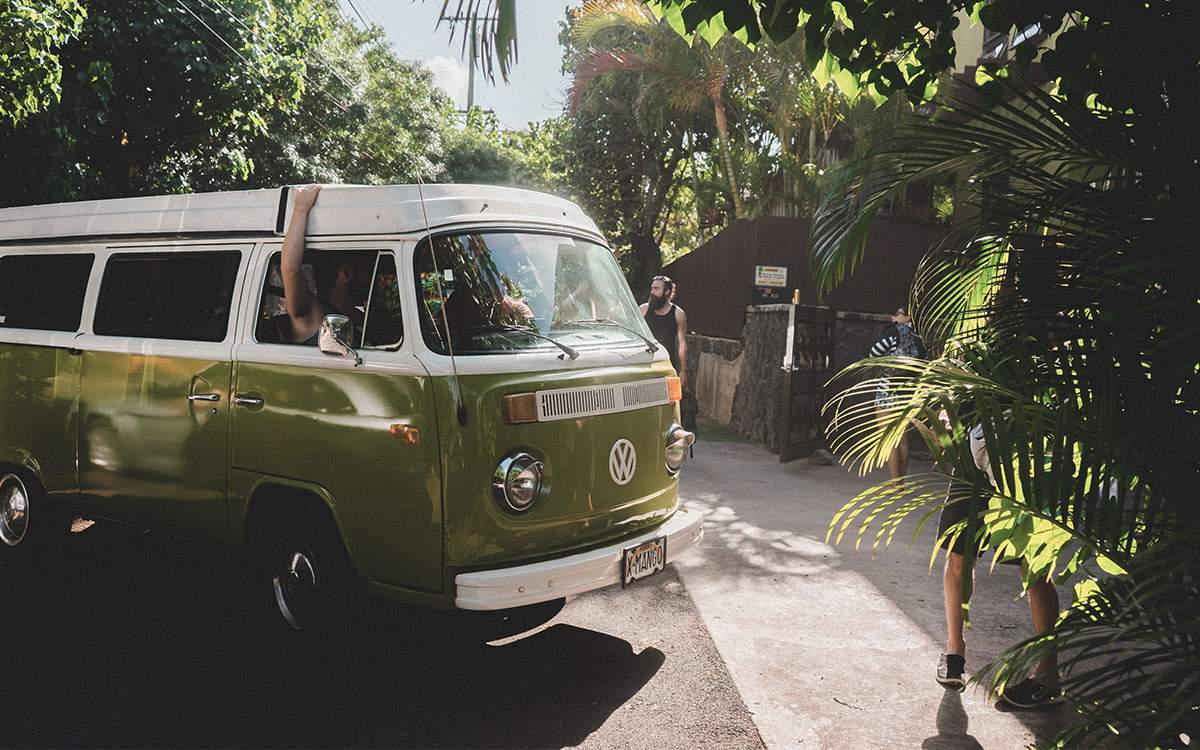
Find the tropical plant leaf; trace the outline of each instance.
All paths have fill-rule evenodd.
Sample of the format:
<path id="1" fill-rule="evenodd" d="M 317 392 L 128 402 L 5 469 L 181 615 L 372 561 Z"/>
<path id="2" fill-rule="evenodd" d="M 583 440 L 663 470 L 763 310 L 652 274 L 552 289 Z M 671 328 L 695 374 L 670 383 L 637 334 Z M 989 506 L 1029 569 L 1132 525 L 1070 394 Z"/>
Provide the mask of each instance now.
<path id="1" fill-rule="evenodd" d="M 831 445 L 847 465 L 863 472 L 879 467 L 914 425 L 929 447 L 946 493 L 939 499 L 935 480 L 922 477 L 907 491 L 889 482 L 860 494 L 832 520 L 831 539 L 888 544 L 905 518 L 918 515 L 921 524 L 958 494 L 977 503 L 957 532 L 1022 561 L 1026 583 L 1048 577 L 1061 581 L 1091 570 L 1092 585 L 1079 588 L 1075 605 L 1051 633 L 1027 641 L 992 664 L 990 688 L 1001 689 L 1052 651 L 1058 652 L 1069 697 L 1085 720 L 1065 738 L 1069 745 L 1116 731 L 1136 744 L 1180 745 L 1180 732 L 1194 737 L 1200 687 L 1195 589 L 1200 562 L 1200 508 L 1192 499 L 1200 478 L 1200 274 L 1193 260 L 1198 230 L 1179 197 L 1200 194 L 1200 167 L 1148 156 L 1138 139 L 1152 124 L 1135 113 L 1089 110 L 1012 76 L 943 99 L 935 116 L 914 119 L 846 170 L 813 224 L 812 261 L 819 284 L 829 289 L 867 260 L 865 238 L 872 219 L 909 186 L 927 181 L 955 182 L 955 225 L 929 249 L 913 281 L 912 308 L 917 325 L 943 354 L 932 362 L 891 357 L 857 363 L 837 376 L 848 383 L 827 407 Z M 872 397 L 883 386 L 890 396 L 881 406 Z"/>

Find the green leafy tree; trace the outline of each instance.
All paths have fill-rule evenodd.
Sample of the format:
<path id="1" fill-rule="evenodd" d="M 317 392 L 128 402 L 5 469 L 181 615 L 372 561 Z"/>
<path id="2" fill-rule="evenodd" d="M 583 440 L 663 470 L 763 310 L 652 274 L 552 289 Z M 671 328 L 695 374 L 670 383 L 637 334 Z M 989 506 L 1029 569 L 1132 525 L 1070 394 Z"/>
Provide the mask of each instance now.
<path id="1" fill-rule="evenodd" d="M 80 32 L 86 13 L 80 0 L 43 0 L 39 2 L 18 2 L 10 0 L 0 5 L 0 29 L 4 30 L 0 38 L 0 118 L 14 125 L 60 100 L 62 71 L 58 52 L 68 40 Z"/>
<path id="2" fill-rule="evenodd" d="M 1037 28 L 1035 39 L 1015 47 L 1012 61 L 1021 66 L 1037 60 L 1065 98 L 1081 104 L 1090 102 L 1119 111 L 1133 109 L 1146 114 L 1187 107 L 1195 111 L 1200 83 L 1190 63 L 1200 56 L 1200 9 L 1194 3 L 1154 2 L 1135 5 L 1074 0 L 925 0 L 900 4 L 889 0 L 854 0 L 850 2 L 822 2 L 811 0 L 651 0 L 647 2 L 683 33 L 707 37 L 728 32 L 752 44 L 767 38 L 779 43 L 802 34 L 809 61 L 848 92 L 863 87 L 882 100 L 899 91 L 916 101 L 927 101 L 936 90 L 939 78 L 954 66 L 955 43 L 953 34 L 966 17 L 1002 34 Z M 1154 49 L 1156 54 L 1131 58 L 1130 50 Z M 1037 43 L 1036 39 L 1053 36 L 1053 48 Z"/>
<path id="3" fill-rule="evenodd" d="M 448 182 L 504 185 L 557 192 L 565 189 L 565 168 L 561 146 L 562 120 L 550 120 L 540 123 L 530 123 L 527 129 L 519 131 L 502 130 L 494 114 L 475 108 L 468 112 L 465 127 L 449 129 L 445 135 L 446 152 L 441 180 Z"/>
<path id="4" fill-rule="evenodd" d="M 626 70 L 598 77 L 575 96 L 559 140 L 566 169 L 567 193 L 578 201 L 604 231 L 617 252 L 632 289 L 644 289 L 662 266 L 661 244 L 674 200 L 681 168 L 689 154 L 685 138 L 693 124 L 668 107 L 638 108 L 644 88 L 638 71 Z M 559 39 L 564 48 L 564 70 L 572 71 L 587 52 L 575 46 L 573 32 L 578 16 L 570 12 Z"/>
<path id="5" fill-rule="evenodd" d="M 455 117 L 452 101 L 434 85 L 430 72 L 420 64 L 399 60 L 378 28 L 362 30 L 340 16 L 331 19 L 329 36 L 305 50 L 305 83 L 297 111 L 275 110 L 264 133 L 251 147 L 256 169 L 245 179 L 234 183 L 227 174 L 216 175 L 210 187 L 263 186 L 306 181 L 378 184 L 437 180 L 441 172 L 445 151 L 444 132 Z"/>
<path id="6" fill-rule="evenodd" d="M 236 0 L 192 0 L 115 2 L 93 1 L 80 35 L 62 47 L 63 93 L 62 101 L 0 135 L 0 161 L 27 178 L 0 186 L 0 201 L 3 205 L 174 192 L 190 189 L 194 180 L 218 170 L 246 178 L 253 167 L 248 147 L 266 131 L 267 120 L 275 110 L 293 111 L 303 91 L 305 45 L 324 36 L 330 7 L 317 0 L 295 0 L 268 5 Z"/>
<path id="7" fill-rule="evenodd" d="M 584 5 L 572 28 L 573 42 L 581 54 L 574 67 L 573 102 L 577 102 L 589 85 L 598 78 L 617 73 L 633 74 L 640 87 L 635 110 L 643 118 L 659 116 L 657 110 L 666 109 L 673 116 L 692 122 L 705 122 L 711 113 L 735 217 L 745 215 L 744 200 L 738 183 L 727 109 L 727 83 L 732 72 L 749 61 L 750 51 L 729 36 L 711 44 L 703 39 L 688 44 L 667 24 L 656 19 L 641 3 L 634 0 L 612 0 Z"/>

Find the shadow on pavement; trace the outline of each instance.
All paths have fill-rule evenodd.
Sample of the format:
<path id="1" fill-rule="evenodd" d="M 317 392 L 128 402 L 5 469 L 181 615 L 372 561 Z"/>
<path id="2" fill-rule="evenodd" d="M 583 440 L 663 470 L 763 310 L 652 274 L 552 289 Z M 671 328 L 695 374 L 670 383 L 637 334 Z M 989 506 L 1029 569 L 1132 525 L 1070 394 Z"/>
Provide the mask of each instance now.
<path id="1" fill-rule="evenodd" d="M 945 690 L 936 715 L 936 724 L 938 734 L 925 740 L 921 746 L 923 750 L 982 750 L 982 745 L 974 737 L 967 733 L 969 719 L 962 704 L 961 693 L 955 689 L 949 688 Z"/>
<path id="2" fill-rule="evenodd" d="M 740 559 L 737 565 L 706 569 L 704 576 L 734 590 L 751 577 L 758 579 L 821 578 L 839 570 L 850 571 L 866 579 L 884 597 L 937 644 L 946 638 L 941 586 L 941 556 L 929 571 L 930 554 L 936 537 L 937 517 L 926 523 L 909 553 L 918 513 L 903 524 L 890 544 L 871 552 L 877 522 L 856 552 L 853 530 L 831 549 L 825 542 L 826 530 L 835 513 L 856 493 L 882 479 L 878 473 L 865 479 L 849 476 L 841 466 L 818 466 L 802 460 L 783 465 L 759 446 L 719 446 L 727 453 L 721 460 L 738 462 L 737 494 L 731 493 L 726 480 L 701 481 L 685 490 L 686 504 L 705 513 L 705 546 L 716 546 Z M 1021 592 L 1017 567 L 998 564 L 992 572 L 990 556 L 977 564 L 976 592 L 971 605 L 972 626 L 968 632 L 968 667 L 981 665 L 998 655 L 1003 648 L 1029 635 L 1032 627 L 1027 603 L 1015 600 Z M 1049 741 L 1071 721 L 1069 708 L 1060 705 L 1049 710 L 1015 711 L 1011 713 L 1041 742 Z M 939 736 L 930 739 L 942 743 L 944 713 L 947 727 L 953 725 L 955 706 L 965 729 L 966 713 L 958 693 L 943 700 L 938 713 Z M 928 747 L 979 747 L 974 738 L 966 737 L 967 744 L 933 744 Z M 927 669 L 930 689 L 937 689 L 933 678 L 936 661 L 931 660 Z M 909 469 L 914 473 L 925 469 L 917 464 Z M 693 467 L 693 475 L 704 471 Z"/>
<path id="3" fill-rule="evenodd" d="M 73 541 L 72 549 L 51 568 L 0 567 L 0 585 L 6 593 L 0 605 L 0 667 L 6 715 L 0 741 L 5 746 L 295 746 L 538 747 L 580 744 L 647 683 L 666 661 L 662 651 L 650 647 L 636 653 L 627 640 L 561 623 L 491 646 L 445 626 L 446 619 L 405 616 L 354 624 L 341 639 L 294 648 L 268 638 L 254 623 L 237 559 L 221 551 L 100 524 Z"/>

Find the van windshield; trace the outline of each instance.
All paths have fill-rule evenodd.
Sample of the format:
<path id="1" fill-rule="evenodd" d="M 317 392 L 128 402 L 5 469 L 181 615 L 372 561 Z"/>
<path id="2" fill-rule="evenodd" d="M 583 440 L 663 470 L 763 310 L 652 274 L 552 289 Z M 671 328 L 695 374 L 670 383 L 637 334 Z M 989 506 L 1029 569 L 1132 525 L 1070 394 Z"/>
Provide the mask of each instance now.
<path id="1" fill-rule="evenodd" d="M 434 236 L 432 255 L 428 239 L 419 244 L 414 259 L 417 296 L 421 304 L 421 326 L 425 342 L 433 352 L 448 353 L 452 344 L 454 354 L 488 354 L 515 350 L 554 349 L 557 343 L 576 350 L 613 345 L 644 344 L 651 334 L 610 251 L 600 244 L 570 237 L 534 233 L 474 232 Z"/>

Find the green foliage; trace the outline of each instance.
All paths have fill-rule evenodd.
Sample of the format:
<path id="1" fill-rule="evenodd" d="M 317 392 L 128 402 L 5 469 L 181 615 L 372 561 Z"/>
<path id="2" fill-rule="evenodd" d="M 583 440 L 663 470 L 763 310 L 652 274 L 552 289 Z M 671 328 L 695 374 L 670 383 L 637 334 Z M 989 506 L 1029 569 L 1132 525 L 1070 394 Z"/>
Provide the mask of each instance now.
<path id="1" fill-rule="evenodd" d="M 168 1 L 140 0 L 125 2 L 94 0 L 80 34 L 62 48 L 63 96 L 59 104 L 27 120 L 0 139 L 0 160 L 29 179 L 0 187 L 0 203 L 10 204 L 173 192 L 188 189 L 195 175 L 214 170 L 246 177 L 253 166 L 249 145 L 264 133 L 273 111 L 294 109 L 304 86 L 304 62 L 299 51 L 309 38 L 322 38 L 328 23 L 324 2 L 299 0 L 267 6 L 245 0 Z"/>
<path id="2" fill-rule="evenodd" d="M 1163 82 L 1175 104 L 1195 99 L 1200 82 L 1195 79 L 1195 61 L 1200 55 L 1200 8 L 1194 3 L 1097 3 L 1069 0 L 1026 2 L 1019 0 L 938 0 L 898 3 L 888 0 L 841 0 L 835 3 L 812 0 L 653 0 L 648 4 L 670 20 L 681 33 L 707 38 L 719 27 L 752 44 L 803 36 L 808 61 L 849 93 L 864 89 L 880 102 L 899 92 L 916 102 L 929 100 L 936 91 L 940 75 L 954 67 L 954 33 L 964 15 L 998 33 L 1036 28 L 1041 32 L 1015 49 L 1012 63 L 1019 67 L 1038 59 L 1051 79 L 1059 81 L 1061 94 L 1074 103 L 1094 102 L 1117 111 L 1135 109 L 1147 114 L 1164 109 L 1163 89 L 1144 85 L 1147 80 Z M 1153 49 L 1155 53 L 1130 60 L 1129 50 Z M 1040 40 L 1056 35 L 1053 49 L 1042 49 Z"/>
<path id="3" fill-rule="evenodd" d="M 443 136 L 456 119 L 451 102 L 434 84 L 427 68 L 397 59 L 378 28 L 362 31 L 343 19 L 327 0 L 289 0 L 267 4 L 245 0 L 140 0 L 136 2 L 92 2 L 82 33 L 63 48 L 64 100 L 0 136 L 0 159 L 31 178 L 0 187 L 0 205 L 188 191 L 263 187 L 303 181 L 377 183 L 438 179 L 444 168 Z"/>
<path id="4" fill-rule="evenodd" d="M 1191 500 L 1200 477 L 1200 377 L 1194 355 L 1200 344 L 1200 276 L 1188 253 L 1198 242 L 1191 198 L 1200 186 L 1200 166 L 1159 160 L 1159 116 L 1088 108 L 1009 76 L 984 94 L 942 99 L 943 119 L 915 120 L 856 163 L 813 225 L 814 268 L 820 284 L 833 285 L 863 259 L 862 230 L 884 200 L 915 180 L 959 178 L 954 229 L 927 253 L 913 287 L 913 313 L 928 337 L 948 341 L 941 360 L 889 360 L 894 405 L 879 411 L 867 396 L 879 383 L 870 379 L 843 392 L 830 406 L 833 445 L 851 464 L 877 468 L 913 422 L 919 426 L 943 477 L 869 489 L 844 508 L 831 529 L 839 535 L 857 527 L 861 539 L 873 528 L 876 543 L 887 543 L 905 517 L 920 513 L 924 521 L 949 501 L 974 503 L 966 528 L 955 529 L 1025 562 L 1026 582 L 1050 572 L 1060 578 L 1085 571 L 1094 578 L 1049 635 L 1019 643 L 977 676 L 997 690 L 1053 648 L 1059 655 L 1067 696 L 1085 718 L 1061 740 L 1072 747 L 1117 731 L 1122 745 L 1175 745 L 1181 733 L 1194 733 L 1193 706 L 1200 705 L 1200 636 L 1194 611 L 1200 591 L 1197 505 Z M 979 427 L 993 477 L 979 470 L 967 434 Z M 860 373 L 880 363 L 874 359 L 849 368 Z"/>
<path id="5" fill-rule="evenodd" d="M 465 127 L 449 129 L 445 135 L 446 152 L 441 180 L 447 182 L 505 185 L 554 192 L 564 188 L 565 170 L 559 141 L 564 123 L 561 119 L 530 124 L 525 131 L 509 131 L 500 129 L 496 116 L 477 107 L 468 112 Z"/>
<path id="6" fill-rule="evenodd" d="M 0 7 L 0 77 L 0 121 L 6 120 L 15 125 L 60 99 L 62 91 L 59 51 L 68 40 L 80 32 L 86 13 L 80 0 L 6 0 Z"/>
<path id="7" fill-rule="evenodd" d="M 643 71 L 626 67 L 591 76 L 586 86 L 575 85 L 559 142 L 566 173 L 566 191 L 579 202 L 605 232 L 618 255 L 633 289 L 643 289 L 662 264 L 661 245 L 665 222 L 670 216 L 681 165 L 690 154 L 684 142 L 690 125 L 688 115 L 642 94 L 646 91 Z M 560 38 L 564 48 L 564 70 L 577 72 L 582 62 L 594 58 L 597 49 L 578 47 L 577 23 L 586 22 L 585 14 L 569 14 Z M 623 3 L 624 7 L 640 14 L 641 10 Z"/>
<path id="8" fill-rule="evenodd" d="M 763 214 L 808 215 L 817 207 L 831 176 L 828 168 L 858 147 L 857 129 L 886 120 L 874 107 L 860 107 L 831 84 L 817 81 L 798 42 L 761 44 L 750 50 L 727 34 L 714 33 L 690 42 L 679 36 L 671 18 L 656 19 L 640 2 L 629 1 L 591 4 L 570 18 L 563 40 L 568 50 L 564 69 L 573 74 L 569 136 L 581 135 L 578 157 L 569 159 L 573 191 L 627 254 L 623 256 L 628 268 L 651 269 L 700 245 L 707 236 L 739 217 Z M 589 150 L 590 141 L 602 147 Z"/>
<path id="9" fill-rule="evenodd" d="M 728 37 L 688 44 L 664 21 L 657 19 L 637 0 L 584 6 L 572 30 L 573 42 L 581 52 L 574 68 L 572 102 L 577 103 L 583 92 L 597 78 L 623 73 L 635 76 L 639 93 L 634 104 L 635 112 L 644 120 L 673 116 L 692 122 L 703 122 L 710 135 L 714 137 L 735 215 L 744 215 L 744 199 L 738 183 L 736 158 L 730 138 L 728 80 L 747 64 L 751 56 L 747 49 Z"/>
<path id="10" fill-rule="evenodd" d="M 339 16 L 331 19 L 328 37 L 305 50 L 305 87 L 297 112 L 276 111 L 263 138 L 255 146 L 257 169 L 246 184 L 263 186 L 308 181 L 378 184 L 438 179 L 444 156 L 444 133 L 455 117 L 452 101 L 434 85 L 430 72 L 419 64 L 398 60 L 378 27 L 362 31 Z"/>

